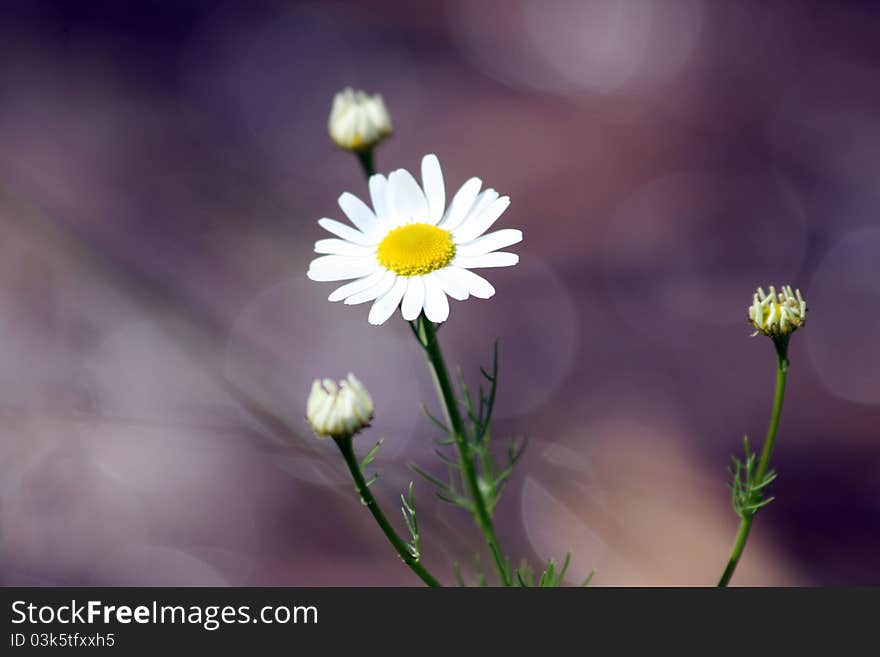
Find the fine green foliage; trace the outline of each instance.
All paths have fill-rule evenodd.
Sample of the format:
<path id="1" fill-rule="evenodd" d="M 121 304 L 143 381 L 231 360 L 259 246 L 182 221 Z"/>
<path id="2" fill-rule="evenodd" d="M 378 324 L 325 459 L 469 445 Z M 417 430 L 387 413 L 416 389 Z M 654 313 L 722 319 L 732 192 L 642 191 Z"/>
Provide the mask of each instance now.
<path id="1" fill-rule="evenodd" d="M 482 566 L 482 563 L 479 554 L 476 554 L 474 561 L 474 572 L 476 581 L 475 586 L 483 588 L 489 587 L 488 579 Z M 456 582 L 459 587 L 467 587 L 468 585 L 464 578 L 461 568 L 461 565 L 455 561 L 453 565 Z"/>
<path id="2" fill-rule="evenodd" d="M 360 463 L 360 469 L 365 478 L 365 483 L 368 488 L 379 479 L 379 473 L 375 473 L 367 478 L 366 469 L 374 460 L 384 440 L 380 439 L 366 454 Z"/>
<path id="3" fill-rule="evenodd" d="M 747 437 L 744 437 L 744 456 L 742 460 L 732 456 L 732 464 L 729 470 L 731 477 L 732 504 L 735 511 L 740 518 L 751 518 L 762 508 L 774 500 L 774 497 L 765 497 L 766 489 L 776 478 L 776 471 L 770 470 L 758 481 L 757 468 L 757 459 L 755 453 L 751 451 Z"/>
<path id="4" fill-rule="evenodd" d="M 520 587 L 556 588 L 563 586 L 565 576 L 571 563 L 571 553 L 567 552 L 561 567 L 557 568 L 557 563 L 553 558 L 549 559 L 547 564 L 540 576 L 536 577 L 535 572 L 525 559 L 520 566 L 515 572 L 516 580 L 515 584 Z M 582 584 L 582 588 L 588 586 L 596 572 L 592 570 Z"/>
<path id="5" fill-rule="evenodd" d="M 411 541 L 405 544 L 407 550 L 415 562 L 419 561 L 420 555 L 419 539 L 420 535 L 413 489 L 413 482 L 411 481 L 405 494 L 400 495 L 402 505 L 401 510 Z M 366 468 L 372 464 L 375 459 L 379 449 L 384 442 L 381 438 L 365 455 L 358 465 L 366 487 L 370 486 L 379 479 L 379 472 L 367 477 Z M 366 500 L 362 500 L 366 505 Z"/>
<path id="6" fill-rule="evenodd" d="M 476 398 L 471 392 L 459 367 L 457 371 L 458 386 L 462 394 L 458 401 L 467 419 L 466 444 L 469 455 L 478 467 L 478 484 L 489 512 L 493 512 L 500 499 L 502 491 L 512 474 L 515 466 L 525 453 L 527 442 L 523 439 L 512 439 L 506 447 L 504 461 L 500 462 L 491 450 L 491 423 L 496 397 L 498 378 L 498 343 L 496 340 L 493 350 L 493 362 L 491 372 L 480 367 L 481 376 L 485 379 L 478 388 Z M 444 436 L 434 440 L 437 447 L 434 451 L 440 461 L 446 465 L 448 474 L 446 482 L 413 464 L 412 469 L 432 485 L 438 498 L 444 502 L 474 513 L 474 502 L 468 495 L 461 474 L 461 467 L 457 458 L 442 449 L 455 445 L 455 439 L 446 423 L 434 416 L 423 406 L 423 411 L 431 423 L 443 432 Z"/>
<path id="7" fill-rule="evenodd" d="M 554 559 L 550 558 L 540 577 L 536 578 L 534 571 L 528 563 L 524 560 L 516 572 L 517 584 L 521 587 L 532 587 L 549 588 L 562 586 L 563 581 L 570 564 L 571 557 L 570 553 L 566 553 L 563 565 L 557 570 L 557 565 Z"/>
<path id="8" fill-rule="evenodd" d="M 514 585 L 512 570 L 508 560 L 498 545 L 492 525 L 492 517 L 504 488 L 525 451 L 525 440 L 512 440 L 506 448 L 506 457 L 500 462 L 491 449 L 491 424 L 497 395 L 498 375 L 498 342 L 494 344 L 491 371 L 480 367 L 482 380 L 476 391 L 476 395 L 472 393 L 461 370 L 457 370 L 457 387 L 448 376 L 436 340 L 435 328 L 423 318 L 411 324 L 415 335 L 425 350 L 436 374 L 444 379 L 440 391 L 447 421 L 440 420 L 423 409 L 430 422 L 444 434 L 435 440 L 435 454 L 446 467 L 446 477 L 437 476 L 416 465 L 411 466 L 414 471 L 433 486 L 436 496 L 443 502 L 460 508 L 471 514 L 483 533 L 502 583 L 507 586 Z"/>
<path id="9" fill-rule="evenodd" d="M 434 452 L 446 468 L 446 477 L 433 474 L 414 463 L 411 468 L 432 486 L 437 497 L 443 502 L 460 508 L 470 513 L 485 530 L 485 520 L 479 517 L 482 509 L 490 522 L 505 487 L 526 450 L 526 439 L 516 438 L 508 442 L 500 459 L 492 447 L 492 421 L 497 395 L 499 358 L 497 340 L 493 347 L 492 365 L 490 369 L 480 368 L 481 380 L 475 391 L 471 390 L 460 367 L 456 372 L 457 391 L 451 398 L 453 408 L 445 407 L 448 422 L 435 417 L 423 405 L 423 410 L 429 420 L 443 435 L 435 440 L 436 448 Z M 517 569 L 512 568 L 508 557 L 502 553 L 494 540 L 489 540 L 488 545 L 502 584 L 509 586 L 532 587 L 557 587 L 562 585 L 571 560 L 569 553 L 560 568 L 552 558 L 538 576 L 525 560 Z M 477 586 L 487 586 L 488 582 L 477 558 L 475 569 Z M 412 325 L 414 333 L 427 351 L 431 344 L 419 326 Z M 466 585 L 460 566 L 455 564 L 455 578 L 460 587 Z M 468 484 L 467 474 L 475 475 L 476 489 Z M 458 431 L 449 427 L 459 427 Z"/>
<path id="10" fill-rule="evenodd" d="M 419 560 L 420 556 L 419 543 L 419 531 L 413 489 L 413 483 L 412 480 L 409 484 L 407 495 L 401 494 L 400 498 L 402 503 L 401 511 L 412 540 L 408 545 L 409 550 L 415 560 Z"/>
<path id="11" fill-rule="evenodd" d="M 333 439 L 339 449 L 355 484 L 355 488 L 360 497 L 361 502 L 369 511 L 383 533 L 404 563 L 429 587 L 442 587 L 441 583 L 421 564 L 418 552 L 418 527 L 415 517 L 415 507 L 412 492 L 412 484 L 410 484 L 409 499 L 404 499 L 405 508 L 404 517 L 412 537 L 412 543 L 408 543 L 399 536 L 382 511 L 377 501 L 373 496 L 363 470 L 374 459 L 380 443 L 373 447 L 363 460 L 358 461 L 353 446 L 352 436 L 344 436 Z"/>

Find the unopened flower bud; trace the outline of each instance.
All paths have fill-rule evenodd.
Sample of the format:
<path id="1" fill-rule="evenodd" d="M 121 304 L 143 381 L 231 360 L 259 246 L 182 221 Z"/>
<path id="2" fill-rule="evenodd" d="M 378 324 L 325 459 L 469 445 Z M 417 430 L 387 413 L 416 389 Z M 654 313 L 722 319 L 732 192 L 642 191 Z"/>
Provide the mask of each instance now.
<path id="1" fill-rule="evenodd" d="M 749 318 L 756 331 L 755 336 L 759 333 L 772 337 L 782 337 L 787 336 L 804 325 L 807 308 L 799 290 L 794 290 L 789 286 L 783 286 L 778 293 L 774 287 L 770 285 L 769 293 L 765 294 L 762 288 L 758 288 L 753 297 L 753 303 L 749 309 Z"/>
<path id="2" fill-rule="evenodd" d="M 366 388 L 350 372 L 347 378 L 337 383 L 330 379 L 314 380 L 308 400 L 306 413 L 309 423 L 318 437 L 348 438 L 354 435 L 370 424 L 373 416 L 373 402 Z"/>
<path id="3" fill-rule="evenodd" d="M 347 88 L 335 95 L 328 123 L 328 129 L 331 139 L 342 149 L 354 151 L 364 151 L 372 148 L 392 133 L 391 119 L 380 94 L 370 96 L 363 92 Z"/>

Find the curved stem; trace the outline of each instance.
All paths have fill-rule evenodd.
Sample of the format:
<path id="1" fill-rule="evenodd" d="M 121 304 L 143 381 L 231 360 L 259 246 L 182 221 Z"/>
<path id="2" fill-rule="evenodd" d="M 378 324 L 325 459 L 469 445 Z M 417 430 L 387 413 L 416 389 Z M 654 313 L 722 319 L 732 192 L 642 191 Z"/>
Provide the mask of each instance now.
<path id="1" fill-rule="evenodd" d="M 727 586 L 738 564 L 741 555 L 744 549 L 750 530 L 753 516 L 749 516 L 741 519 L 729 560 L 727 565 L 717 585 L 722 588 Z"/>
<path id="2" fill-rule="evenodd" d="M 351 437 L 334 440 L 342 453 L 363 503 L 370 511 L 379 526 L 400 557 L 426 585 L 433 587 L 442 587 L 439 581 L 410 553 L 407 543 L 400 538 L 388 521 L 369 489 L 364 478 L 360 465 L 355 456 Z"/>
<path id="3" fill-rule="evenodd" d="M 508 586 L 512 585 L 509 569 L 496 535 L 490 511 L 479 482 L 471 446 L 468 441 L 465 427 L 433 324 L 422 313 L 418 319 L 411 323 L 418 339 L 425 351 L 434 377 L 435 382 L 459 455 L 461 470 L 473 503 L 474 518 L 484 537 L 503 585 Z"/>
<path id="4" fill-rule="evenodd" d="M 778 338 L 774 342 L 777 354 L 777 364 L 776 383 L 773 406 L 768 430 L 755 475 L 754 481 L 759 482 L 763 481 L 768 471 L 770 459 L 775 443 L 784 398 L 786 379 L 789 363 L 787 356 L 787 339 Z M 729 583 L 736 568 L 746 544 L 754 517 L 756 512 L 742 516 L 728 563 L 717 585 L 719 587 L 726 587 Z"/>

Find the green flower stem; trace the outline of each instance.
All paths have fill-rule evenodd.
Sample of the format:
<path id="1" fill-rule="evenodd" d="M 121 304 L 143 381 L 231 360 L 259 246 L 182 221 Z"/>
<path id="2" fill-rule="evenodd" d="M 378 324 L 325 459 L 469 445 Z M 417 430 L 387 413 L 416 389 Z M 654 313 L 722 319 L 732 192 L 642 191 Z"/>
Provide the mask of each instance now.
<path id="1" fill-rule="evenodd" d="M 774 338 L 777 357 L 777 364 L 776 383 L 773 406 L 769 425 L 765 441 L 758 464 L 754 481 L 759 482 L 763 481 L 768 471 L 771 456 L 775 443 L 783 404 L 789 361 L 787 356 L 788 338 Z M 729 583 L 738 564 L 748 538 L 753 520 L 757 513 L 750 513 L 743 516 L 740 523 L 728 563 L 717 585 L 719 587 L 726 587 Z"/>
<path id="2" fill-rule="evenodd" d="M 390 524 L 370 491 L 354 452 L 352 437 L 347 437 L 334 440 L 342 453 L 363 503 L 370 511 L 379 526 L 400 557 L 415 573 L 425 584 L 431 587 L 442 587 L 439 581 L 410 553 L 407 543 L 401 539 Z"/>
<path id="3" fill-rule="evenodd" d="M 418 319 L 411 323 L 418 339 L 426 354 L 451 431 L 454 440 L 458 450 L 461 470 L 473 503 L 474 518 L 484 537 L 503 585 L 511 586 L 512 582 L 507 563 L 499 544 L 489 508 L 479 483 L 473 451 L 468 441 L 465 427 L 433 324 L 422 313 Z"/>
<path id="4" fill-rule="evenodd" d="M 453 437 L 459 452 L 460 465 L 474 504 L 474 517 L 483 534 L 504 587 L 512 585 L 511 575 L 497 539 L 487 503 L 480 487 L 473 456 L 449 376 L 436 335 L 434 326 L 422 315 L 414 322 L 410 322 L 426 353 L 447 418 L 452 428 Z M 385 533 L 403 559 L 415 570 L 405 544 L 395 535 L 376 505 L 368 505 Z M 368 180 L 375 173 L 374 148 L 354 151 Z M 354 468 L 348 463 L 356 482 L 364 479 L 355 461 Z M 426 571 L 424 572 L 436 583 L 425 582 L 433 586 L 440 586 Z M 365 502 L 370 499 L 368 491 L 362 495 Z M 403 551 L 398 547 L 398 543 L 403 545 Z"/>
<path id="5" fill-rule="evenodd" d="M 344 457 L 363 502 L 368 508 L 383 532 L 404 562 L 430 587 L 442 587 L 439 581 L 410 553 L 407 543 L 400 538 L 387 520 L 370 492 L 353 451 L 352 440 L 349 438 L 336 441 Z M 367 179 L 375 174 L 374 153 L 374 146 L 370 148 L 354 151 Z"/>
<path id="6" fill-rule="evenodd" d="M 367 178 L 368 179 L 376 173 L 374 162 L 374 147 L 356 151 L 355 152 Z"/>

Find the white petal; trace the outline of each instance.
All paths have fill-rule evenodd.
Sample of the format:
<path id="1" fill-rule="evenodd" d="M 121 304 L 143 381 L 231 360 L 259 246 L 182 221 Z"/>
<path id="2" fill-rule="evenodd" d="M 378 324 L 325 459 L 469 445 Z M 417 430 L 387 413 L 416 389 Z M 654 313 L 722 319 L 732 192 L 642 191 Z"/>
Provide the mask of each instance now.
<path id="1" fill-rule="evenodd" d="M 379 228 L 375 215 L 372 211 L 362 200 L 350 193 L 346 192 L 339 197 L 338 202 L 339 206 L 354 225 L 367 235 L 373 235 L 377 233 Z"/>
<path id="2" fill-rule="evenodd" d="M 313 281 L 333 281 L 357 278 L 368 275 L 377 270 L 378 265 L 374 259 L 368 258 L 331 255 L 326 255 L 315 259 L 311 262 L 307 275 Z"/>
<path id="3" fill-rule="evenodd" d="M 389 204 L 392 216 L 398 223 L 423 222 L 428 221 L 428 206 L 424 194 L 416 181 L 410 173 L 402 168 L 390 173 L 388 181 L 389 189 Z"/>
<path id="4" fill-rule="evenodd" d="M 381 276 L 375 284 L 358 292 L 352 294 L 345 299 L 345 305 L 355 305 L 376 299 L 382 296 L 390 290 L 397 279 L 397 275 L 390 271 L 386 270 L 381 270 Z"/>
<path id="5" fill-rule="evenodd" d="M 375 252 L 375 247 L 371 246 L 363 246 L 341 239 L 329 238 L 316 241 L 314 249 L 316 253 L 349 256 L 369 256 Z"/>
<path id="6" fill-rule="evenodd" d="M 470 271 L 456 267 L 451 266 L 444 269 L 443 271 L 461 285 L 466 288 L 470 295 L 483 299 L 487 299 L 494 295 L 495 289 L 490 283 L 480 276 Z"/>
<path id="7" fill-rule="evenodd" d="M 456 230 L 464 227 L 470 221 L 479 217 L 482 212 L 498 199 L 499 195 L 497 191 L 491 188 L 489 188 L 479 193 L 474 200 L 471 206 L 461 219 L 457 226 L 447 228 L 447 230 Z"/>
<path id="8" fill-rule="evenodd" d="M 382 324 L 393 315 L 399 304 L 407 287 L 407 279 L 403 277 L 398 277 L 390 290 L 381 297 L 376 300 L 371 308 L 368 318 L 369 324 L 378 325 Z"/>
<path id="9" fill-rule="evenodd" d="M 357 293 L 373 288 L 383 277 L 387 272 L 381 270 L 373 273 L 368 276 L 346 284 L 336 289 L 329 295 L 328 300 L 332 302 L 338 301 Z"/>
<path id="10" fill-rule="evenodd" d="M 319 225 L 329 232 L 336 235 L 341 238 L 360 245 L 369 246 L 377 245 L 380 240 L 367 235 L 347 225 L 335 220 L 328 218 L 323 218 L 318 221 Z"/>
<path id="11" fill-rule="evenodd" d="M 424 303 L 424 309 L 426 317 L 431 321 L 437 323 L 446 321 L 449 315 L 449 304 L 445 293 L 439 283 L 431 277 L 426 277 L 424 281 L 425 294 Z"/>
<path id="12" fill-rule="evenodd" d="M 383 174 L 375 174 L 369 178 L 369 189 L 374 212 L 379 222 L 386 225 L 390 225 L 391 219 L 388 204 L 388 187 L 387 180 Z"/>
<path id="13" fill-rule="evenodd" d="M 456 254 L 463 256 L 476 256 L 486 254 L 501 248 L 503 248 L 513 245 L 522 241 L 522 231 L 515 229 L 505 229 L 484 235 L 471 242 L 456 246 Z"/>
<path id="14" fill-rule="evenodd" d="M 465 243 L 475 239 L 488 230 L 507 208 L 510 203 L 509 197 L 505 196 L 493 202 L 491 205 L 475 216 L 469 216 L 467 220 L 458 228 L 453 230 L 453 236 L 456 243 Z"/>
<path id="15" fill-rule="evenodd" d="M 457 191 L 451 202 L 444 218 L 438 226 L 446 230 L 452 230 L 458 226 L 467 215 L 475 200 L 483 182 L 478 178 L 474 177 L 464 183 L 461 188 Z"/>
<path id="16" fill-rule="evenodd" d="M 448 274 L 446 269 L 442 269 L 431 273 L 428 276 L 434 279 L 451 298 L 461 301 L 468 299 L 469 294 L 466 286 L 457 281 L 454 276 Z"/>
<path id="17" fill-rule="evenodd" d="M 487 188 L 477 196 L 472 206 L 465 217 L 466 221 L 468 217 L 475 218 L 500 197 L 497 191 L 491 188 Z"/>
<path id="18" fill-rule="evenodd" d="M 417 318 L 422 311 L 425 299 L 425 284 L 421 277 L 417 276 L 408 278 L 407 288 L 403 299 L 401 308 L 403 317 L 406 321 L 411 321 Z"/>
<path id="19" fill-rule="evenodd" d="M 438 158 L 433 154 L 427 154 L 422 160 L 422 183 L 428 204 L 428 223 L 436 225 L 442 219 L 445 206 L 445 187 L 442 172 Z"/>
<path id="20" fill-rule="evenodd" d="M 478 256 L 458 256 L 454 259 L 452 264 L 456 266 L 468 269 L 477 268 L 504 267 L 516 265 L 520 257 L 516 254 L 505 252 L 494 252 Z"/>

